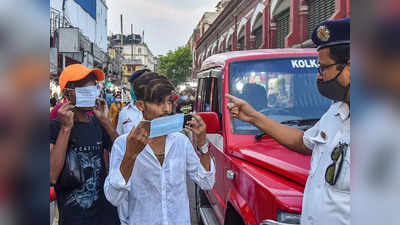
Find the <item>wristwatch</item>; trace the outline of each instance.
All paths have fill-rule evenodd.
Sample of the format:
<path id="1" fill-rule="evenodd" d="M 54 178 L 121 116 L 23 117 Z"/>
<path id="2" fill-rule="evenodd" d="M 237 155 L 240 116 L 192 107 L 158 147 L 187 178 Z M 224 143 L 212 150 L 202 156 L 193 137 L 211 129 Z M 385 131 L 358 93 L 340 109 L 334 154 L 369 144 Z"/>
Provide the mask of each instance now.
<path id="1" fill-rule="evenodd" d="M 207 154 L 209 149 L 208 148 L 208 142 L 206 141 L 204 145 L 197 149 L 199 150 L 199 151 L 202 155 Z"/>

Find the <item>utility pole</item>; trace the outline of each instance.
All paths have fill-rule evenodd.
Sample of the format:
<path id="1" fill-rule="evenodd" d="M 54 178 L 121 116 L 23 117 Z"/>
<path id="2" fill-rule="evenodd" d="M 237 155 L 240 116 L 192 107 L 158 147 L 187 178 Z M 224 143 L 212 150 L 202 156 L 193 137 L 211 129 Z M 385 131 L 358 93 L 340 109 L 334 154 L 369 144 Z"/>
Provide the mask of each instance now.
<path id="1" fill-rule="evenodd" d="M 121 13 L 120 18 L 121 26 L 121 30 L 120 45 L 121 43 L 120 50 L 121 57 L 120 64 L 120 68 L 121 74 L 120 72 L 121 80 L 121 87 L 123 84 L 123 75 L 122 66 L 123 50 L 123 16 Z"/>
<path id="2" fill-rule="evenodd" d="M 123 16 L 121 13 L 120 17 L 121 27 L 121 41 L 120 39 L 121 43 L 121 48 L 123 45 Z"/>
<path id="3" fill-rule="evenodd" d="M 133 31 L 133 24 L 131 24 L 131 39 L 132 37 L 131 42 L 131 59 L 133 65 L 133 44 L 134 40 Z"/>

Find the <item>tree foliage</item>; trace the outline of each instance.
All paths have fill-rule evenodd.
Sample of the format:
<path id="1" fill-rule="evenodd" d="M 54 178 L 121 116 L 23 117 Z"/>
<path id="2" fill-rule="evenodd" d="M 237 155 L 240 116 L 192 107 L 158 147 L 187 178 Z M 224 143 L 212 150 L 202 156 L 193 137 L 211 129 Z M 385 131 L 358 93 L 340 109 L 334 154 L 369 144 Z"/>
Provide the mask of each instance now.
<path id="1" fill-rule="evenodd" d="M 185 46 L 186 47 L 180 47 L 174 51 L 169 51 L 166 56 L 161 56 L 159 60 L 158 67 L 158 72 L 161 74 L 166 75 L 171 82 L 176 86 L 183 82 L 187 81 L 187 78 L 191 76 L 192 68 L 192 55 L 191 51 L 189 47 Z"/>

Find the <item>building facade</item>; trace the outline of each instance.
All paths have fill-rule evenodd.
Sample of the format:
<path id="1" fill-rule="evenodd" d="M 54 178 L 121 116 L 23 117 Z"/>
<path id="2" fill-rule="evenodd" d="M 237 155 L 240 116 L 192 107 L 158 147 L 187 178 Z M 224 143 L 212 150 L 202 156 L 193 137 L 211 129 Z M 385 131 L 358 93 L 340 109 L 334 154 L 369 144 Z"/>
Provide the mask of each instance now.
<path id="1" fill-rule="evenodd" d="M 109 43 L 108 53 L 108 57 L 107 66 L 105 70 L 105 72 L 109 75 L 108 77 L 108 81 L 112 82 L 114 85 L 119 86 L 121 85 L 122 73 L 122 62 L 124 58 L 123 59 L 122 52 L 122 48 L 118 46 L 111 46 Z"/>
<path id="2" fill-rule="evenodd" d="M 105 69 L 107 65 L 108 60 L 107 27 L 107 18 L 108 8 L 104 0 L 50 0 L 50 55 L 51 69 L 50 73 L 56 79 L 63 69 L 70 64 L 81 63 L 90 68 L 95 67 Z"/>
<path id="3" fill-rule="evenodd" d="M 116 34 L 118 35 L 113 35 L 109 37 L 111 47 L 120 47 L 122 50 L 121 55 L 122 53 L 122 84 L 127 86 L 129 76 L 135 71 L 142 68 L 147 68 L 155 72 L 156 60 L 153 54 L 146 43 L 144 43 L 142 36 L 138 34 L 124 35 L 122 36 L 123 40 L 121 46 L 121 34 Z"/>
<path id="4" fill-rule="evenodd" d="M 128 45 L 130 44 L 124 45 L 123 52 L 123 57 L 127 60 L 131 60 L 135 61 L 140 65 L 152 71 L 156 70 L 155 69 L 155 58 L 153 54 L 147 45 L 148 44 L 139 43 L 141 44 Z M 132 53 L 133 50 L 133 55 Z"/>
<path id="5" fill-rule="evenodd" d="M 199 37 L 203 36 L 211 25 L 212 25 L 214 21 L 217 17 L 223 10 L 223 7 L 225 7 L 229 1 L 228 0 L 224 0 L 224 1 L 219 2 L 217 6 L 216 7 L 217 11 L 215 12 L 205 12 L 196 26 L 194 30 L 187 43 L 188 46 L 191 50 L 192 54 L 196 52 L 196 41 L 197 41 Z M 192 68 L 195 68 L 195 62 L 193 59 Z"/>
<path id="6" fill-rule="evenodd" d="M 232 0 L 228 1 L 224 0 L 225 5 L 211 25 L 203 34 L 195 29 L 192 36 L 193 44 L 193 76 L 194 78 L 202 63 L 207 57 L 220 52 L 267 48 L 310 47 L 314 47 L 310 39 L 313 28 L 320 22 L 329 19 L 340 19 L 350 16 L 350 0 Z"/>

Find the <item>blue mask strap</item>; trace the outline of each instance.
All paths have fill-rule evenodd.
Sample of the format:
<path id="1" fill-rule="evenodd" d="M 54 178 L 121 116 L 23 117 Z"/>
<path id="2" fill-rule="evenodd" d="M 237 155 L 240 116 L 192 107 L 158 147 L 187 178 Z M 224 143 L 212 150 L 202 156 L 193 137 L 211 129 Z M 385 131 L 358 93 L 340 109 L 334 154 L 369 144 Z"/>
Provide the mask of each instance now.
<path id="1" fill-rule="evenodd" d="M 134 90 L 132 87 L 130 90 L 130 93 L 133 103 L 136 103 L 137 99 L 135 93 L 134 94 Z"/>

